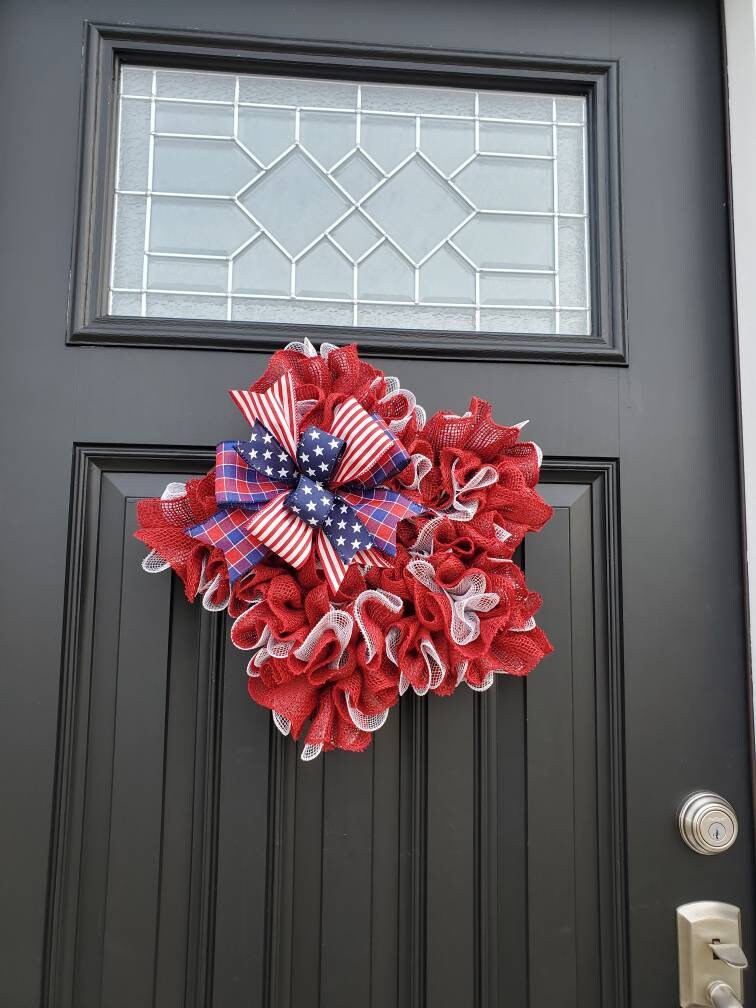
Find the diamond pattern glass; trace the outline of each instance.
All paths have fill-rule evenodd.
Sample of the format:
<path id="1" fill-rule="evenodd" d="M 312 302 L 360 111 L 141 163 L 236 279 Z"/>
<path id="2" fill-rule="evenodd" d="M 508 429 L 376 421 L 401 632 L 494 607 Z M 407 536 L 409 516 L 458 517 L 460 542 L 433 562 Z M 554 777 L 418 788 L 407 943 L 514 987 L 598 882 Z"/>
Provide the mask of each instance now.
<path id="1" fill-rule="evenodd" d="M 576 96 L 343 82 L 128 66 L 121 70 L 110 290 L 110 314 L 424 330 L 431 329 L 579 336 L 591 334 L 590 259 L 586 159 L 587 102 Z"/>

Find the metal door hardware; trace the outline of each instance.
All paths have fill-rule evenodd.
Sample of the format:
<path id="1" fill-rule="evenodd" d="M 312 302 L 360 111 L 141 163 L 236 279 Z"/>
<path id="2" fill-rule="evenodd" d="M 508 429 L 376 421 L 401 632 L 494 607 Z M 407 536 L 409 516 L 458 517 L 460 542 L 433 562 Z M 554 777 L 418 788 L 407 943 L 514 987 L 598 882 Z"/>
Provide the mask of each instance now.
<path id="1" fill-rule="evenodd" d="M 728 801 L 715 793 L 700 791 L 692 794 L 685 800 L 679 810 L 678 821 L 680 832 L 685 843 L 697 853 L 708 855 L 721 853 L 729 849 L 734 843 L 738 833 L 738 825 L 735 811 Z"/>
<path id="2" fill-rule="evenodd" d="M 742 971 L 749 965 L 741 947 L 740 911 L 736 906 L 712 901 L 700 901 L 677 907 L 677 920 L 680 1002 L 682 1008 L 742 1008 L 743 988 Z"/>

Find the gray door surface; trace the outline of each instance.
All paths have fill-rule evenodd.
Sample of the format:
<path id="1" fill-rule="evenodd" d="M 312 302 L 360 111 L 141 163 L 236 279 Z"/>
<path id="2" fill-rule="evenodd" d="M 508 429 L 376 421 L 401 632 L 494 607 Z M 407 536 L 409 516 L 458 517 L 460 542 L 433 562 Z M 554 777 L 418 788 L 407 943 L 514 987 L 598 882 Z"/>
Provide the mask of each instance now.
<path id="1" fill-rule="evenodd" d="M 690 900 L 717 899 L 741 906 L 747 955 L 755 959 L 751 770 L 729 244 L 726 133 L 719 10 L 714 0 L 543 2 L 325 2 L 118 0 L 2 3 L 2 370 L 3 512 L 0 893 L 0 1002 L 8 1008 L 389 1007 L 666 1008 L 677 1003 L 675 907 Z M 107 302 L 116 74 L 126 64 L 585 95 L 588 109 L 592 335 L 335 326 L 288 325 L 110 315 Z M 188 605 L 176 580 L 142 573 L 134 502 L 210 466 L 216 440 L 243 434 L 225 394 L 258 378 L 271 350 L 303 335 L 339 343 L 352 340 L 428 408 L 464 411 L 472 394 L 491 400 L 502 423 L 531 418 L 531 435 L 545 450 L 541 489 L 556 516 L 522 553 L 529 583 L 545 597 L 540 620 L 556 649 L 526 681 L 501 677 L 485 695 L 460 690 L 449 700 L 405 698 L 365 754 L 332 753 L 307 764 L 246 695 L 245 656 L 229 645 L 227 618 Z M 724 794 L 739 815 L 740 837 L 728 853 L 704 858 L 684 846 L 675 823 L 680 801 L 699 787 Z"/>

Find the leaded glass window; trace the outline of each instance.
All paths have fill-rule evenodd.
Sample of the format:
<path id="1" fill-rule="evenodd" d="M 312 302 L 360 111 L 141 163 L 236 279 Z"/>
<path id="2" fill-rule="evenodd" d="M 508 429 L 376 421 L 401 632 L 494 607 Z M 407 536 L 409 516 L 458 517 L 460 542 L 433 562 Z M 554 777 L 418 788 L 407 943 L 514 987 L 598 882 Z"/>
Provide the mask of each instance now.
<path id="1" fill-rule="evenodd" d="M 590 335 L 589 230 L 586 175 L 586 103 L 583 97 L 168 70 L 129 66 L 121 69 L 118 142 L 109 310 L 116 315 L 511 333 Z"/>

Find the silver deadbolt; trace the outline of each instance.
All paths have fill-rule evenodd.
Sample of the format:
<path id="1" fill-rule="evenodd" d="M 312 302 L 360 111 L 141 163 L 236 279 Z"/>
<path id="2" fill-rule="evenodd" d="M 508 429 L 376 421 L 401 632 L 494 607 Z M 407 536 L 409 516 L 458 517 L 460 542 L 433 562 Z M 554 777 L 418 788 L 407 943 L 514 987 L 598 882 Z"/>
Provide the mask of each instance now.
<path id="1" fill-rule="evenodd" d="M 739 908 L 731 905 L 712 901 L 701 901 L 677 907 L 677 920 L 680 1002 L 681 1008 L 742 1008 L 743 986 L 742 972 L 748 965 L 742 946 Z"/>
<path id="2" fill-rule="evenodd" d="M 682 838 L 690 848 L 700 854 L 709 855 L 721 853 L 729 849 L 734 843 L 738 833 L 737 817 L 733 808 L 729 802 L 715 793 L 701 791 L 690 795 L 683 803 L 679 811 L 678 822 Z"/>

